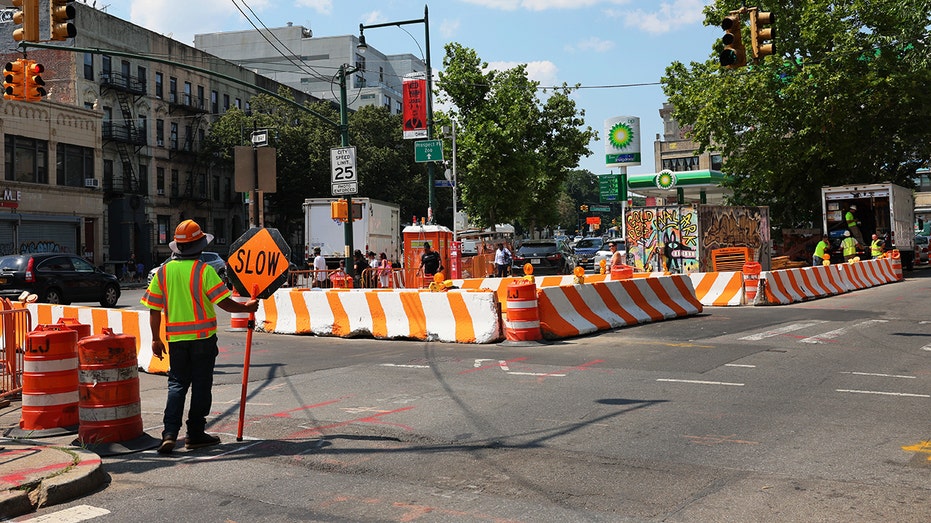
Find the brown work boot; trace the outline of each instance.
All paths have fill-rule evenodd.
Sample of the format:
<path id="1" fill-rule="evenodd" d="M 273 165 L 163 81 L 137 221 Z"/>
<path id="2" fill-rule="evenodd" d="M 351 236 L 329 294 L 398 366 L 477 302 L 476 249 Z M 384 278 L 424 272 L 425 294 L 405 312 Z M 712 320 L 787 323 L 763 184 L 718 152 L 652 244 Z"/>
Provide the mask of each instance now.
<path id="1" fill-rule="evenodd" d="M 156 451 L 161 454 L 170 454 L 174 449 L 176 445 L 176 435 L 168 433 L 170 434 L 163 434 L 162 442 Z"/>
<path id="2" fill-rule="evenodd" d="M 203 433 L 195 436 L 188 435 L 186 439 L 185 446 L 186 449 L 194 449 L 217 445 L 221 442 L 220 438 L 209 434 Z"/>

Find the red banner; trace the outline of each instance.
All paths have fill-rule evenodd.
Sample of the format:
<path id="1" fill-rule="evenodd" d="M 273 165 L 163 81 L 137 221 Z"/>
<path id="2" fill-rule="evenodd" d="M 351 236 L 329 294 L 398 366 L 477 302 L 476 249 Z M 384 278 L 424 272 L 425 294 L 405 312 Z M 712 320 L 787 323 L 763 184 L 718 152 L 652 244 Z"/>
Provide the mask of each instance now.
<path id="1" fill-rule="evenodd" d="M 402 90 L 403 94 L 403 139 L 418 139 L 427 138 L 427 121 L 426 78 L 424 73 L 413 73 L 404 77 Z"/>

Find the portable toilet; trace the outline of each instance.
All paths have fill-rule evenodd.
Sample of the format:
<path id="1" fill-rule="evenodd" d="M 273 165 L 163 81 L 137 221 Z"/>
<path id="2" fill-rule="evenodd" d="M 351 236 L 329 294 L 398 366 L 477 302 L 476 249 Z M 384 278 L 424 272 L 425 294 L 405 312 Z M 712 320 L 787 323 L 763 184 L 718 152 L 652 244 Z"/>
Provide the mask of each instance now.
<path id="1" fill-rule="evenodd" d="M 405 227 L 402 232 L 404 245 L 404 260 L 405 288 L 422 288 L 428 286 L 433 278 L 425 279 L 419 270 L 425 243 L 429 243 L 432 249 L 439 253 L 444 274 L 449 274 L 447 271 L 450 266 L 450 253 L 453 237 L 452 231 L 446 227 L 439 225 L 423 225 L 418 224 Z"/>

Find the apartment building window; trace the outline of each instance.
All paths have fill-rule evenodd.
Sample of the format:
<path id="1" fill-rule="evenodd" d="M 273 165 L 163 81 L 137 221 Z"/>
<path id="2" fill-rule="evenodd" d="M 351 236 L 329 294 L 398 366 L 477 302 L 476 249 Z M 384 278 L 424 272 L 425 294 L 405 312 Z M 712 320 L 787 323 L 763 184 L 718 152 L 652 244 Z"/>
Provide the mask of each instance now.
<path id="1" fill-rule="evenodd" d="M 230 98 L 228 94 L 224 94 L 223 97 L 223 108 L 224 112 L 228 111 L 230 107 Z"/>
<path id="2" fill-rule="evenodd" d="M 358 70 L 354 78 L 354 88 L 360 88 L 365 87 L 365 76 L 366 64 L 365 57 L 360 54 L 355 54 L 355 64 Z"/>
<path id="3" fill-rule="evenodd" d="M 395 114 L 402 114 L 403 110 L 402 101 L 396 101 L 395 108 Z"/>
<path id="4" fill-rule="evenodd" d="M 213 200 L 219 202 L 220 200 L 221 189 L 220 184 L 220 178 L 218 175 L 214 175 L 212 181 L 213 182 L 212 187 Z"/>
<path id="5" fill-rule="evenodd" d="M 235 98 L 235 106 L 236 108 L 241 110 L 242 108 L 241 103 L 241 99 L 239 98 Z"/>
<path id="6" fill-rule="evenodd" d="M 170 128 L 169 148 L 173 150 L 178 150 L 178 123 L 171 121 Z"/>
<path id="7" fill-rule="evenodd" d="M 156 119 L 156 145 L 159 147 L 164 147 L 164 119 Z"/>
<path id="8" fill-rule="evenodd" d="M 94 81 L 93 54 L 89 53 L 84 53 L 84 66 L 83 71 L 84 79 Z"/>
<path id="9" fill-rule="evenodd" d="M 156 98 L 161 99 L 163 98 L 163 73 L 159 72 L 155 72 L 155 94 Z"/>
<path id="10" fill-rule="evenodd" d="M 390 112 L 392 104 L 391 105 L 392 100 L 390 97 L 386 96 L 384 98 L 384 105 L 389 111 Z"/>
<path id="11" fill-rule="evenodd" d="M 15 135 L 5 135 L 4 139 L 5 151 L 5 179 L 13 181 L 48 184 L 48 142 Z"/>
<path id="12" fill-rule="evenodd" d="M 114 178 L 114 164 L 112 160 L 105 159 L 103 162 L 103 182 L 105 187 L 112 187 Z"/>
<path id="13" fill-rule="evenodd" d="M 121 64 L 121 77 L 119 80 L 121 85 L 128 87 L 131 85 L 130 62 L 122 59 Z"/>
<path id="14" fill-rule="evenodd" d="M 215 236 L 217 245 L 225 245 L 227 242 L 227 237 L 226 230 L 225 219 L 214 219 L 213 225 L 213 229 Z"/>
<path id="15" fill-rule="evenodd" d="M 224 202 L 231 202 L 233 198 L 232 186 L 232 182 L 229 177 L 225 177 L 223 180 L 224 187 L 223 188 Z"/>
<path id="16" fill-rule="evenodd" d="M 157 195 L 161 196 L 165 196 L 165 169 L 162 167 L 157 167 L 156 172 L 156 185 Z"/>
<path id="17" fill-rule="evenodd" d="M 147 145 L 148 143 L 148 132 L 147 115 L 137 115 L 138 123 L 138 131 L 140 140 Z"/>
<path id="18" fill-rule="evenodd" d="M 183 104 L 187 106 L 193 106 L 192 97 L 192 84 L 189 82 L 184 82 L 184 95 Z"/>
<path id="19" fill-rule="evenodd" d="M 169 103 L 177 103 L 178 99 L 177 92 L 177 78 L 173 77 L 169 77 Z"/>
<path id="20" fill-rule="evenodd" d="M 142 88 L 143 92 L 147 92 L 147 69 L 142 66 L 137 66 L 137 75 L 138 85 Z"/>
<path id="21" fill-rule="evenodd" d="M 57 166 L 56 181 L 58 186 L 84 187 L 84 180 L 88 178 L 94 178 L 94 149 L 63 143 L 58 143 L 56 149 L 56 162 Z"/>
<path id="22" fill-rule="evenodd" d="M 196 108 L 203 110 L 205 107 L 205 91 L 203 86 L 199 85 L 197 87 L 197 91 Z"/>
<path id="23" fill-rule="evenodd" d="M 109 80 L 111 76 L 112 58 L 108 55 L 101 55 L 102 65 L 102 77 Z"/>
<path id="24" fill-rule="evenodd" d="M 172 235 L 170 231 L 170 216 L 166 215 L 157 215 L 157 223 L 156 240 L 158 245 L 167 245 L 169 242 Z"/>
<path id="25" fill-rule="evenodd" d="M 171 197 L 179 197 L 179 172 L 176 168 L 171 170 L 170 189 L 170 193 Z"/>
<path id="26" fill-rule="evenodd" d="M 712 154 L 710 160 L 711 164 L 710 169 L 720 171 L 723 166 L 723 159 L 722 155 L 718 154 Z"/>
<path id="27" fill-rule="evenodd" d="M 212 89 L 211 94 L 211 114 L 219 114 L 219 96 L 218 91 Z"/>

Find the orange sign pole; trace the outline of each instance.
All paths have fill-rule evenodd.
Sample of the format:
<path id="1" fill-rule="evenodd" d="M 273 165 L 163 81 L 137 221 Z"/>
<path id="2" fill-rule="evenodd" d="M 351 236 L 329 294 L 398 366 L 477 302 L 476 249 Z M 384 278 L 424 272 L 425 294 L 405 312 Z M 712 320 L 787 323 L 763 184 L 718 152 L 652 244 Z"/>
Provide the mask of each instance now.
<path id="1" fill-rule="evenodd" d="M 250 311 L 247 325 L 247 329 L 243 369 L 242 385 L 237 434 L 237 441 L 242 441 L 246 400 L 248 378 L 250 365 L 252 337 L 255 326 L 255 313 Z M 253 286 L 251 297 L 255 299 L 259 292 L 257 284 Z"/>

